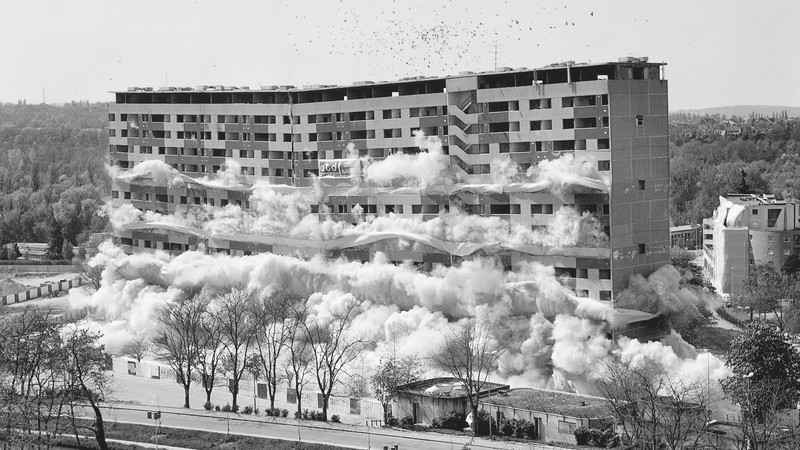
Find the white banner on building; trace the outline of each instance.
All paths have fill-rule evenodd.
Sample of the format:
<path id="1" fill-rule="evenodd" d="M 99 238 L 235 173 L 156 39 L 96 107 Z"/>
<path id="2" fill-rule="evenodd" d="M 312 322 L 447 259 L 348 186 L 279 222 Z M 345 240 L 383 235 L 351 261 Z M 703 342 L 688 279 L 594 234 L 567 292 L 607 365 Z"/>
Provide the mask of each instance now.
<path id="1" fill-rule="evenodd" d="M 360 170 L 360 160 L 356 159 L 318 159 L 319 169 L 319 177 L 330 178 L 349 178 L 354 173 L 358 173 Z"/>

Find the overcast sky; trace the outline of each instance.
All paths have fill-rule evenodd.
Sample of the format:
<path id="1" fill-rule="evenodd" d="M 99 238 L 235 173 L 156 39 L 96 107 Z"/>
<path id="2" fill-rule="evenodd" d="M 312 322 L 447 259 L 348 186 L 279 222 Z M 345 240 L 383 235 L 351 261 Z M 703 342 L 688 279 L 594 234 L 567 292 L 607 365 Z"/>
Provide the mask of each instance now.
<path id="1" fill-rule="evenodd" d="M 114 101 L 108 91 L 123 90 L 130 86 L 190 86 L 216 84 L 256 87 L 263 85 L 349 84 L 360 80 L 391 80 L 414 75 L 445 75 L 467 70 L 489 70 L 499 66 L 535 68 L 566 60 L 581 62 L 616 61 L 619 56 L 649 56 L 651 61 L 667 62 L 671 110 L 742 104 L 800 106 L 800 25 L 800 0 L 762 2 L 689 0 L 647 1 L 418 0 L 232 1 L 128 0 L 66 1 L 2 0 L 0 14 L 0 102 L 41 102 L 43 88 L 48 103 L 76 100 Z"/>

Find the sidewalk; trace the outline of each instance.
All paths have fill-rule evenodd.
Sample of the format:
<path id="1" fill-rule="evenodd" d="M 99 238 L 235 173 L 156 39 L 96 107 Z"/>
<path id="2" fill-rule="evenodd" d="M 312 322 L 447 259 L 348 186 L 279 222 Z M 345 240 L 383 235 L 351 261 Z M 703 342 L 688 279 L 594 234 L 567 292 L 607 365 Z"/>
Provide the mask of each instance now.
<path id="1" fill-rule="evenodd" d="M 115 403 L 122 403 L 134 405 L 146 405 L 178 408 L 183 411 L 184 393 L 182 386 L 170 379 L 154 379 L 113 372 L 114 387 L 111 401 Z M 254 398 L 251 389 L 240 391 L 238 398 L 238 404 L 240 409 L 246 406 L 257 406 L 261 412 L 269 408 L 269 399 Z M 192 383 L 190 390 L 190 402 L 191 410 L 200 413 L 205 413 L 203 406 L 206 401 L 206 395 L 199 383 Z M 212 403 L 221 407 L 232 402 L 232 397 L 226 386 L 218 386 L 213 389 L 211 399 Z M 329 417 L 335 414 L 339 415 L 342 423 L 364 426 L 366 420 L 382 418 L 336 412 L 328 412 Z M 288 410 L 288 416 L 292 421 L 298 405 L 282 401 L 281 398 L 285 399 L 285 391 L 280 390 L 274 407 Z M 315 401 L 313 405 L 305 403 L 302 409 L 317 410 Z"/>
<path id="2" fill-rule="evenodd" d="M 337 432 L 356 435 L 391 438 L 410 439 L 423 442 L 446 445 L 456 445 L 461 448 L 500 449 L 516 449 L 559 450 L 563 448 L 546 445 L 536 442 L 527 443 L 512 441 L 492 440 L 461 435 L 449 435 L 432 432 L 422 432 L 391 428 L 357 426 L 340 423 L 309 421 L 299 421 L 294 419 L 247 415 L 235 413 L 227 413 L 212 411 L 197 411 L 171 407 L 161 407 L 162 421 L 170 415 L 201 419 L 194 422 L 197 428 L 184 427 L 172 425 L 162 425 L 166 427 L 193 429 L 201 429 L 202 419 L 208 420 L 237 422 L 255 425 L 265 425 L 284 427 L 289 429 L 318 430 L 323 433 L 328 432 Z M 146 418 L 146 412 L 155 410 L 154 406 L 127 404 L 128 405 L 117 404 L 111 406 L 112 411 L 108 411 L 108 420 L 117 420 L 116 416 L 125 412 L 141 413 L 141 418 Z M 263 434 L 237 433 L 256 437 L 265 437 Z M 129 420 L 123 419 L 119 422 L 126 422 Z M 115 409 L 120 414 L 114 414 Z M 331 446 L 336 444 L 330 441 Z"/>

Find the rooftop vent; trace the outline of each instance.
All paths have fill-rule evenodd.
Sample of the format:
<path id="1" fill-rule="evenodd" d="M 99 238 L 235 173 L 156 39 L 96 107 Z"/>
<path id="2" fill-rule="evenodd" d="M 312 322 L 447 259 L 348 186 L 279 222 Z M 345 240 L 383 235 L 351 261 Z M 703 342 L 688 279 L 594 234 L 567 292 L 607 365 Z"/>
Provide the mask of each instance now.
<path id="1" fill-rule="evenodd" d="M 503 66 L 505 67 L 499 67 L 495 70 L 498 72 L 508 72 L 512 70 L 512 68 L 511 67 L 507 67 Z"/>
<path id="2" fill-rule="evenodd" d="M 371 85 L 375 83 L 372 81 L 357 81 L 353 83 L 354 86 L 369 85 Z"/>
<path id="3" fill-rule="evenodd" d="M 618 62 L 624 62 L 622 63 L 629 62 L 634 62 L 636 58 L 629 56 L 627 57 L 622 57 L 618 58 Z"/>
<path id="4" fill-rule="evenodd" d="M 462 71 L 458 73 L 459 76 L 463 76 L 472 75 L 475 73 L 472 71 Z"/>
<path id="5" fill-rule="evenodd" d="M 264 85 L 259 87 L 261 88 L 259 89 L 264 90 L 270 91 L 273 90 L 277 90 L 278 88 L 278 86 L 274 85 Z"/>

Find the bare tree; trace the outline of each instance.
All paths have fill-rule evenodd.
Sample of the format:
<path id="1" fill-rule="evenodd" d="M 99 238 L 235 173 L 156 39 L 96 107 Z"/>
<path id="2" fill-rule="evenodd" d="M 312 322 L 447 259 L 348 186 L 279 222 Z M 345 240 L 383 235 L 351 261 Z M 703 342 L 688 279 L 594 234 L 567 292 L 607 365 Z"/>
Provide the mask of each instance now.
<path id="1" fill-rule="evenodd" d="M 324 317 L 309 314 L 308 310 L 302 315 L 306 319 L 300 322 L 311 350 L 314 375 L 321 393 L 323 401 L 322 412 L 323 420 L 327 420 L 327 413 L 333 389 L 339 381 L 345 367 L 358 356 L 367 343 L 365 339 L 353 332 L 350 328 L 353 319 L 357 314 L 360 304 L 354 297 L 350 296 L 345 305 L 338 311 L 327 311 Z"/>
<path id="2" fill-rule="evenodd" d="M 199 345 L 202 333 L 202 316 L 206 306 L 198 300 L 199 296 L 195 295 L 166 305 L 159 314 L 158 319 L 160 325 L 156 336 L 153 340 L 153 344 L 160 350 L 158 354 L 175 372 L 177 381 L 184 389 L 184 408 L 190 408 L 189 395 L 191 382 L 196 378 L 194 372 L 200 353 Z"/>
<path id="3" fill-rule="evenodd" d="M 52 443 L 54 436 L 50 430 L 62 431 L 61 411 L 68 402 L 68 392 L 64 388 L 65 359 L 63 351 L 63 341 L 58 327 L 48 311 L 29 307 L 23 309 L 20 313 L 3 317 L 0 326 L 3 332 L 0 336 L 0 379 L 2 383 L 0 410 L 5 426 L 5 433 L 1 439 L 17 447 L 48 445 Z"/>
<path id="4" fill-rule="evenodd" d="M 778 379 L 765 379 L 759 380 L 744 376 L 739 383 L 726 385 L 730 397 L 737 398 L 741 409 L 741 420 L 739 426 L 734 428 L 735 432 L 736 443 L 741 450 L 796 449 L 800 444 L 800 436 L 796 427 L 788 426 L 791 421 L 792 408 L 787 408 L 786 397 L 793 388 L 792 384 Z"/>
<path id="5" fill-rule="evenodd" d="M 197 369 L 200 375 L 201 380 L 201 384 L 206 394 L 207 402 L 205 403 L 210 404 L 212 391 L 216 386 L 217 372 L 221 362 L 223 350 L 222 337 L 222 329 L 218 321 L 219 317 L 215 314 L 208 311 L 209 299 L 209 292 L 204 291 L 202 295 L 204 307 L 204 311 L 201 317 L 201 328 L 198 347 L 199 351 L 197 362 Z"/>
<path id="6" fill-rule="evenodd" d="M 89 430 L 94 434 L 99 448 L 106 449 L 103 417 L 99 406 L 109 393 L 106 371 L 110 359 L 98 343 L 99 335 L 83 329 L 68 328 L 54 320 L 49 311 L 32 308 L 26 308 L 20 312 L 0 319 L 0 328 L 4 331 L 0 336 L 0 415 L 3 420 L 4 428 L 1 439 L 15 448 L 51 447 L 59 442 L 61 435 L 73 431 L 78 437 L 78 430 Z M 92 426 L 78 425 L 75 419 L 81 414 L 87 403 L 96 417 Z"/>
<path id="7" fill-rule="evenodd" d="M 100 289 L 102 280 L 102 274 L 104 270 L 104 266 L 100 265 L 90 265 L 86 260 L 80 260 L 75 262 L 74 266 L 83 280 L 85 282 L 95 290 Z"/>
<path id="8" fill-rule="evenodd" d="M 122 349 L 123 353 L 134 358 L 140 363 L 143 357 L 149 353 L 151 349 L 151 343 L 150 339 L 144 336 L 138 336 L 131 339 Z"/>
<path id="9" fill-rule="evenodd" d="M 274 408 L 278 382 L 282 379 L 285 372 L 280 370 L 279 363 L 280 357 L 286 346 L 290 333 L 290 325 L 289 320 L 293 306 L 298 301 L 283 290 L 262 295 L 255 304 L 255 312 L 258 324 L 255 336 L 256 340 L 254 360 L 254 364 L 258 366 L 258 373 L 265 379 L 270 403 L 270 408 Z"/>
<path id="10" fill-rule="evenodd" d="M 421 362 L 418 358 L 412 356 L 400 357 L 393 351 L 389 356 L 381 360 L 376 372 L 371 379 L 371 384 L 375 397 L 380 401 L 383 408 L 383 416 L 384 424 L 388 423 L 389 413 L 389 405 L 396 400 L 400 386 L 413 382 L 418 380 L 422 371 Z"/>
<path id="11" fill-rule="evenodd" d="M 617 426 L 622 432 L 620 437 L 625 444 L 641 448 L 660 448 L 665 445 L 669 448 L 678 449 L 697 449 L 708 448 L 709 443 L 705 425 L 709 419 L 708 412 L 709 393 L 706 384 L 687 381 L 654 362 L 644 362 L 625 360 L 617 356 L 604 362 L 597 372 L 597 380 L 595 384 L 606 401 L 606 405 Z"/>
<path id="12" fill-rule="evenodd" d="M 299 419 L 302 412 L 302 396 L 306 385 L 311 381 L 313 369 L 312 366 L 313 357 L 309 343 L 306 339 L 300 324 L 305 321 L 304 308 L 298 308 L 291 311 L 294 315 L 287 320 L 287 338 L 285 344 L 286 351 L 288 352 L 288 357 L 285 362 L 284 369 L 287 381 L 294 392 L 297 402 L 297 408 L 295 416 Z"/>
<path id="13" fill-rule="evenodd" d="M 237 399 L 239 390 L 239 384 L 244 374 L 248 369 L 249 354 L 253 349 L 253 345 L 258 326 L 258 322 L 253 314 L 255 298 L 255 294 L 250 290 L 234 287 L 218 295 L 212 300 L 210 308 L 217 318 L 217 323 L 220 328 L 225 357 L 224 363 L 232 378 L 229 386 L 232 396 L 232 406 L 234 410 L 238 409 Z"/>
<path id="14" fill-rule="evenodd" d="M 479 397 L 481 392 L 488 381 L 489 375 L 497 366 L 499 358 L 505 350 L 492 335 L 491 325 L 488 321 L 477 318 L 468 318 L 463 320 L 449 332 L 444 334 L 444 346 L 431 357 L 433 364 L 463 383 L 467 392 L 473 419 L 472 424 L 472 432 L 476 431 L 477 424 Z"/>
<path id="15" fill-rule="evenodd" d="M 106 374 L 110 361 L 102 346 L 97 343 L 100 335 L 81 328 L 75 328 L 65 335 L 65 345 L 68 357 L 67 370 L 70 382 L 70 390 L 73 394 L 73 402 L 71 408 L 71 415 L 73 426 L 76 422 L 75 408 L 76 403 L 89 405 L 93 412 L 95 420 L 91 426 L 87 427 L 95 436 L 98 446 L 102 450 L 107 450 L 104 421 L 100 405 L 110 393 L 110 381 Z"/>

